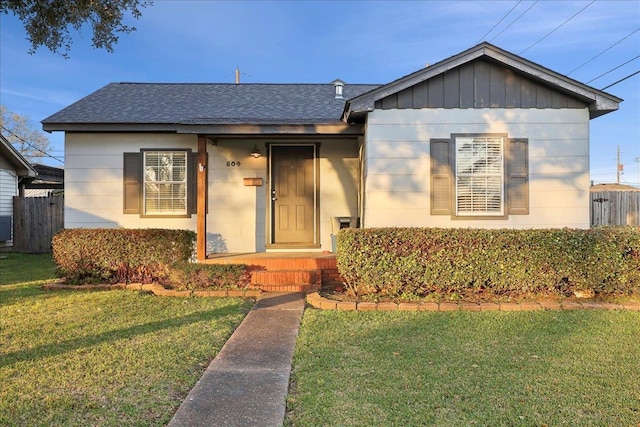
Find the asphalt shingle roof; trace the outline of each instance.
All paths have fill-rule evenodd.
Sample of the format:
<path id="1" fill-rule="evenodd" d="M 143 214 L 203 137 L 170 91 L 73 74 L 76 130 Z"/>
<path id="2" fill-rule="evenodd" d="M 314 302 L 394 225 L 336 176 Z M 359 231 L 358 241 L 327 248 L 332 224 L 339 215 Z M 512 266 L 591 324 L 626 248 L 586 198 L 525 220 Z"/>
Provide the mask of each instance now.
<path id="1" fill-rule="evenodd" d="M 342 99 L 335 99 L 335 88 L 333 84 L 219 84 L 197 83 L 111 83 L 42 121 L 44 125 L 85 124 L 281 124 L 307 124 L 336 122 L 340 120 L 346 100 L 378 87 L 380 85 L 345 84 Z"/>

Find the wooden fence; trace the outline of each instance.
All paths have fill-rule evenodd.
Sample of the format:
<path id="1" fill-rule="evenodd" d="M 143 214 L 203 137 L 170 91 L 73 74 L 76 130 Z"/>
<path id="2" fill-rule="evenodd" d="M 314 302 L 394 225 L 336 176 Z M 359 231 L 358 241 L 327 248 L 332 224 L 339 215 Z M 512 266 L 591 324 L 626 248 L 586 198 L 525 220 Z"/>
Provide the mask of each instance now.
<path id="1" fill-rule="evenodd" d="M 591 226 L 616 225 L 640 225 L 640 191 L 604 191 L 600 192 L 591 192 Z"/>
<path id="2" fill-rule="evenodd" d="M 53 235 L 64 227 L 64 197 L 13 197 L 14 218 L 13 241 L 13 251 L 21 253 L 42 253 L 51 252 L 51 243 Z"/>

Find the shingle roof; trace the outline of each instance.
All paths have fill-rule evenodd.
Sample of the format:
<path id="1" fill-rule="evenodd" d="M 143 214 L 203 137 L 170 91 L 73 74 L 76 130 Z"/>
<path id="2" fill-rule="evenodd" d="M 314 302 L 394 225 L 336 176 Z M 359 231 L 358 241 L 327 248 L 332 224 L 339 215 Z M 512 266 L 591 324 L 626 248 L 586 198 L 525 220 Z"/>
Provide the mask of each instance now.
<path id="1" fill-rule="evenodd" d="M 347 84 L 344 88 L 344 99 L 335 99 L 335 88 L 333 84 L 219 84 L 197 83 L 111 83 L 42 121 L 45 130 L 65 130 L 69 124 L 307 124 L 339 122 L 344 106 L 345 100 L 362 94 L 380 85 Z"/>

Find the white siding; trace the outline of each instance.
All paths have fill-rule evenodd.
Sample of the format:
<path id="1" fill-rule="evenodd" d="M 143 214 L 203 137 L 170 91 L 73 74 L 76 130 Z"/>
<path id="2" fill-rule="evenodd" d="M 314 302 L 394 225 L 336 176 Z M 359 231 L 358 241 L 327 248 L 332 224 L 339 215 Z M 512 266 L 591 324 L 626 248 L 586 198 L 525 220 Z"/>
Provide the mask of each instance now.
<path id="1" fill-rule="evenodd" d="M 197 151 L 197 137 L 192 135 L 158 134 L 67 134 L 65 150 L 65 228 L 85 227 L 170 228 L 196 229 L 196 218 L 141 218 L 136 214 L 123 215 L 123 152 L 136 152 L 143 148 L 157 148 L 164 149 L 187 148 Z M 267 154 L 264 141 L 256 144 L 264 156 L 256 159 L 249 155 L 257 140 L 218 139 L 216 145 L 208 144 L 208 187 L 207 252 L 253 252 L 265 250 L 268 239 L 266 226 L 270 201 L 268 197 Z M 331 216 L 356 216 L 358 205 L 358 144 L 354 140 L 332 140 L 326 141 L 299 141 L 303 144 L 321 142 L 318 161 L 320 181 L 319 188 L 319 239 L 323 250 L 331 250 Z M 245 186 L 242 178 L 263 178 L 263 186 Z"/>
<path id="2" fill-rule="evenodd" d="M 5 217 L 13 217 L 13 197 L 18 195 L 18 180 L 14 170 L 0 169 L 0 216 Z M 0 248 L 12 246 L 12 240 L 0 241 Z"/>
<path id="3" fill-rule="evenodd" d="M 65 139 L 65 228 L 96 228 L 103 227 L 192 229 L 196 228 L 196 218 L 142 218 L 138 215 L 133 214 L 123 215 L 123 152 L 138 152 L 141 148 L 152 149 L 189 149 L 197 150 L 197 137 L 193 135 L 155 134 L 102 134 L 68 133 Z"/>
<path id="4" fill-rule="evenodd" d="M 442 109 L 427 109 L 417 110 L 403 109 L 399 110 L 376 110 L 369 114 L 364 151 L 364 227 L 394 226 L 465 227 L 498 228 L 507 227 L 524 228 L 565 227 L 589 228 L 589 117 L 587 109 L 466 109 L 462 110 Z M 430 215 L 430 168 L 429 143 L 431 138 L 449 138 L 452 133 L 506 133 L 513 138 L 529 138 L 530 215 L 511 215 L 507 220 L 452 220 L 450 216 Z"/>

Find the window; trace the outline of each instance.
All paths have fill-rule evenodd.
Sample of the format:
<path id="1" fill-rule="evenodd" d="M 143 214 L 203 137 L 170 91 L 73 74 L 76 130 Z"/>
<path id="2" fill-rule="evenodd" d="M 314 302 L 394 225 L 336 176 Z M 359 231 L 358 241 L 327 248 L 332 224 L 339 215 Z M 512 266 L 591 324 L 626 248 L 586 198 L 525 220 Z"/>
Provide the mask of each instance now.
<path id="1" fill-rule="evenodd" d="M 187 215 L 187 153 L 183 151 L 145 151 L 144 156 L 144 215 Z"/>
<path id="2" fill-rule="evenodd" d="M 454 134 L 448 139 L 431 139 L 430 144 L 431 168 L 431 215 L 449 215 L 453 218 L 488 219 L 503 219 L 511 215 L 529 215 L 528 162 L 528 138 L 510 138 L 505 134 Z"/>
<path id="3" fill-rule="evenodd" d="M 503 215 L 503 137 L 456 137 L 455 141 L 456 177 L 456 215 Z"/>
<path id="4" fill-rule="evenodd" d="M 197 155 L 189 150 L 174 150 L 141 150 L 140 152 L 124 153 L 123 160 L 123 214 L 138 214 L 142 216 L 169 217 L 188 217 L 196 212 L 197 176 Z"/>

